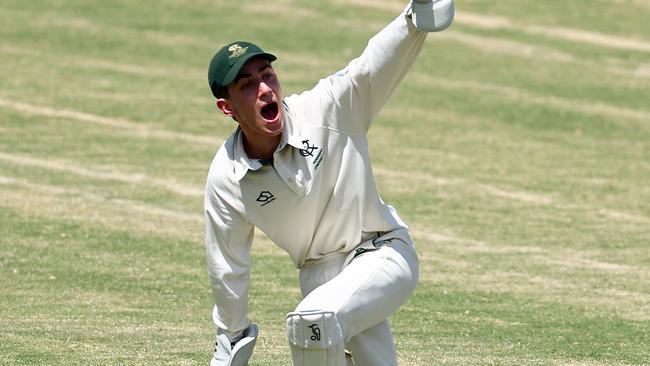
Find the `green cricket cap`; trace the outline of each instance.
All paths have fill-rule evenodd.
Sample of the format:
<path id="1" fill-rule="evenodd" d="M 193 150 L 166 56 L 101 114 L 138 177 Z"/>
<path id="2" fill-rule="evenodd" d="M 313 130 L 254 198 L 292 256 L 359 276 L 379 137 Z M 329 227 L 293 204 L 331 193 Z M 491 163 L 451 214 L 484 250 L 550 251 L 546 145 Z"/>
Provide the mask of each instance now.
<path id="1" fill-rule="evenodd" d="M 213 57 L 210 63 L 208 73 L 208 79 L 211 90 L 214 96 L 219 98 L 219 91 L 222 86 L 228 85 L 235 80 L 239 72 L 248 60 L 256 56 L 262 56 L 266 58 L 271 62 L 277 59 L 275 55 L 265 52 L 257 45 L 243 41 L 236 41 L 222 47 Z"/>

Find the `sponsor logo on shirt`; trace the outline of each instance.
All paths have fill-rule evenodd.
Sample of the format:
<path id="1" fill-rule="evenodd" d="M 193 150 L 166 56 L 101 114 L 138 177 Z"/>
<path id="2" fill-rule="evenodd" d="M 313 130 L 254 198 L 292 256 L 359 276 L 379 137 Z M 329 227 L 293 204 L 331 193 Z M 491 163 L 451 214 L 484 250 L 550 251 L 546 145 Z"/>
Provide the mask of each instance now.
<path id="1" fill-rule="evenodd" d="M 264 207 L 272 202 L 276 199 L 273 194 L 269 191 L 262 191 L 259 195 L 256 201 L 260 203 L 260 207 Z"/>

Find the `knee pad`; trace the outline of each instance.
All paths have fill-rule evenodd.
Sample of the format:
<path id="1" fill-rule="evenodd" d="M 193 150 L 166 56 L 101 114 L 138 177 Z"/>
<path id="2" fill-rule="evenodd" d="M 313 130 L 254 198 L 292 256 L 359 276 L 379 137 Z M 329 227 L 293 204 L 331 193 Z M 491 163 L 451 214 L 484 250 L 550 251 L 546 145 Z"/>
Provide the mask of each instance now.
<path id="1" fill-rule="evenodd" d="M 342 329 L 334 312 L 316 311 L 300 311 L 287 314 L 286 331 L 292 355 L 294 366 L 346 366 L 346 362 Z"/>

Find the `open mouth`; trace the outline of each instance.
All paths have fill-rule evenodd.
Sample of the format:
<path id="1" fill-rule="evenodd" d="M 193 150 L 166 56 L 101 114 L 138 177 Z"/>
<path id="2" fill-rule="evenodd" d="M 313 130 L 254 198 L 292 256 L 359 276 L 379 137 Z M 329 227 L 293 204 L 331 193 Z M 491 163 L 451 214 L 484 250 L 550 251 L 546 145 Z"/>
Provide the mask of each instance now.
<path id="1" fill-rule="evenodd" d="M 265 120 L 269 121 L 273 121 L 277 118 L 279 110 L 278 109 L 278 103 L 276 102 L 272 102 L 262 107 L 261 111 L 261 115 Z"/>

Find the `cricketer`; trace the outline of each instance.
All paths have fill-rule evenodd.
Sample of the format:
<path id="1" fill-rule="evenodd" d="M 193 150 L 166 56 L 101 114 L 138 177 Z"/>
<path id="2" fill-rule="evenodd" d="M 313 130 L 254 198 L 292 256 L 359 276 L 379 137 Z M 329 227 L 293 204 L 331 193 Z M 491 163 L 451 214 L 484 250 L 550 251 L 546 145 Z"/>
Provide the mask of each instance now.
<path id="1" fill-rule="evenodd" d="M 237 128 L 218 150 L 210 166 L 205 191 L 205 238 L 208 272 L 214 298 L 213 319 L 217 329 L 217 340 L 210 366 L 242 366 L 248 363 L 258 336 L 257 326 L 248 318 L 248 295 L 254 227 L 260 229 L 277 245 L 288 253 L 298 271 L 303 300 L 286 317 L 286 332 L 294 366 L 368 366 L 397 365 L 397 356 L 388 319 L 405 302 L 416 287 L 419 272 L 416 251 L 407 226 L 393 207 L 383 201 L 378 192 L 369 158 L 368 131 L 373 121 L 416 59 L 428 34 L 448 28 L 454 16 L 454 0 L 413 0 L 392 22 L 370 39 L 364 51 L 341 70 L 320 80 L 312 90 L 284 97 L 279 79 L 273 67 L 276 57 L 252 43 L 241 41 L 229 43 L 218 50 L 209 64 L 208 81 L 218 109 L 236 122 Z"/>

